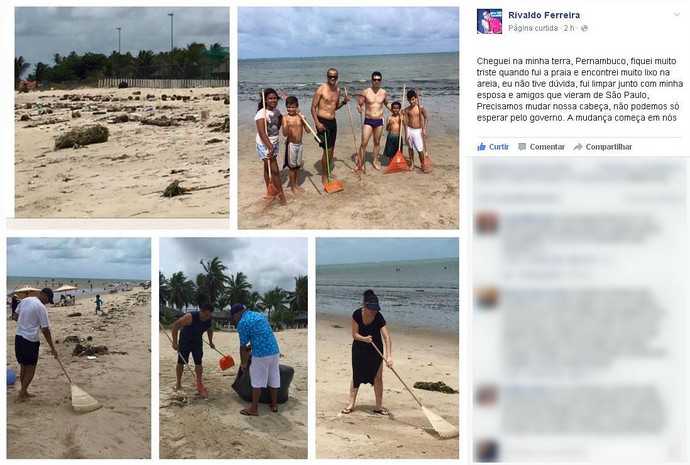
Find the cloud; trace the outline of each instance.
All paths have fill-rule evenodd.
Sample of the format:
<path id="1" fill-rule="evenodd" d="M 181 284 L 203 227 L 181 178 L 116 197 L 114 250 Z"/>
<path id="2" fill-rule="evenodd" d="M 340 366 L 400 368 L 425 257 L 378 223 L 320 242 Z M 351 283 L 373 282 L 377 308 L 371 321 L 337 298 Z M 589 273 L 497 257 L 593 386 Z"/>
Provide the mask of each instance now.
<path id="1" fill-rule="evenodd" d="M 182 271 L 190 279 L 195 280 L 197 275 L 204 272 L 200 260 L 207 262 L 217 256 L 227 268 L 226 274 L 233 275 L 243 271 L 254 290 L 262 293 L 278 286 L 287 290 L 294 290 L 294 277 L 308 274 L 307 241 L 303 238 L 160 238 L 160 271 L 168 278 L 175 272 Z"/>
<path id="2" fill-rule="evenodd" d="M 458 8 L 238 8 L 238 54 L 240 59 L 253 58 L 376 55 L 380 54 L 458 51 L 459 19 Z"/>

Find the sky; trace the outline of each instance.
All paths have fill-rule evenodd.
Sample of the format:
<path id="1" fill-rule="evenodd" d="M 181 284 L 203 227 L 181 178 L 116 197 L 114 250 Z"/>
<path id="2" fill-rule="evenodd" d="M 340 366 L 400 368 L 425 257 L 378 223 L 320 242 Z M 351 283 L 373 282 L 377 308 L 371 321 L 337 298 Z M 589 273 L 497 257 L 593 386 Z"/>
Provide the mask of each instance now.
<path id="1" fill-rule="evenodd" d="M 287 291 L 294 291 L 296 277 L 308 275 L 308 261 L 307 240 L 303 238 L 160 238 L 160 271 L 169 279 L 174 272 L 183 271 L 187 278 L 195 281 L 197 274 L 205 272 L 199 261 L 208 262 L 217 256 L 227 268 L 226 275 L 235 275 L 240 271 L 246 275 L 248 282 L 252 284 L 252 291 L 263 293 L 278 286 Z"/>
<path id="2" fill-rule="evenodd" d="M 121 52 L 137 55 L 140 50 L 150 50 L 156 53 L 170 51 L 171 20 L 167 13 L 173 13 L 173 45 L 181 49 L 193 42 L 203 43 L 208 47 L 217 42 L 225 47 L 229 46 L 229 8 L 189 7 L 185 8 L 119 7 L 23 7 L 15 9 L 15 57 L 21 56 L 31 64 L 31 71 L 39 61 L 52 66 L 54 62 L 53 58 L 56 53 L 65 56 L 74 51 L 81 55 L 87 52 L 110 54 L 118 49 L 118 33 L 117 26 L 121 28 Z"/>
<path id="3" fill-rule="evenodd" d="M 7 238 L 7 276 L 86 278 L 85 279 L 151 280 L 151 247 L 149 238 Z"/>
<path id="4" fill-rule="evenodd" d="M 259 58 L 370 55 L 408 53 L 454 52 L 459 50 L 458 33 L 459 27 L 458 8 L 293 8 L 238 8 L 238 59 Z"/>
<path id="5" fill-rule="evenodd" d="M 385 261 L 412 260 L 444 258 L 459 258 L 459 243 L 457 238 L 366 238 L 316 238 L 316 265 L 323 265 L 374 262 Z"/>

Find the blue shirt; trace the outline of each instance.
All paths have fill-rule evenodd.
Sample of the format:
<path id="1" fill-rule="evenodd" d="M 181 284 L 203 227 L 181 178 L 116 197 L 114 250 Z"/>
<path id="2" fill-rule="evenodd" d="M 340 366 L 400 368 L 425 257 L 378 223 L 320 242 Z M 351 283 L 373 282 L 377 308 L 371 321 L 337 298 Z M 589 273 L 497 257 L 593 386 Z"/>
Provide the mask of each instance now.
<path id="1" fill-rule="evenodd" d="M 243 348 L 247 343 L 251 343 L 253 357 L 263 357 L 278 354 L 280 351 L 272 330 L 266 318 L 260 313 L 247 310 L 246 309 L 237 325 L 237 329 L 240 337 L 240 344 Z"/>

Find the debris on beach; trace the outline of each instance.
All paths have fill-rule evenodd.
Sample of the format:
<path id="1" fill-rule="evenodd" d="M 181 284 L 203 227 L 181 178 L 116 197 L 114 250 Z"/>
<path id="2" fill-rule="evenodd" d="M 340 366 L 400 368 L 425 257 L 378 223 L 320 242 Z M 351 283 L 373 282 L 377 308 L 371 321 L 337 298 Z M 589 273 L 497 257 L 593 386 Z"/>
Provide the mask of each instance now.
<path id="1" fill-rule="evenodd" d="M 163 194 L 164 197 L 172 197 L 186 194 L 190 190 L 179 185 L 180 181 L 179 180 L 175 180 L 169 184 L 165 190 Z"/>
<path id="2" fill-rule="evenodd" d="M 80 341 L 79 337 L 72 335 L 74 336 L 69 336 L 64 339 L 63 341 L 64 343 L 68 343 L 72 342 L 79 343 Z"/>
<path id="3" fill-rule="evenodd" d="M 188 394 L 181 389 L 180 389 L 173 392 L 170 397 L 162 402 L 160 407 L 163 408 L 174 406 L 183 407 L 189 404 L 191 400 Z"/>
<path id="4" fill-rule="evenodd" d="M 107 127 L 98 124 L 96 125 L 91 125 L 80 128 L 75 128 L 65 134 L 57 137 L 55 143 L 55 150 L 58 150 L 66 148 L 71 148 L 75 146 L 82 146 L 99 143 L 107 142 L 109 136 L 109 132 Z"/>
<path id="5" fill-rule="evenodd" d="M 413 386 L 414 388 L 440 392 L 451 394 L 457 393 L 457 391 L 452 388 L 441 381 L 435 382 L 415 382 Z"/>
<path id="6" fill-rule="evenodd" d="M 88 356 L 108 354 L 109 352 L 107 346 L 92 346 L 88 345 L 77 344 L 73 350 L 72 355 L 75 356 Z"/>
<path id="7" fill-rule="evenodd" d="M 141 124 L 146 125 L 151 125 L 164 127 L 169 126 L 178 126 L 177 120 L 169 119 L 165 116 L 163 116 L 159 118 L 147 118 L 141 120 Z"/>
<path id="8" fill-rule="evenodd" d="M 229 117 L 225 117 L 224 121 L 222 123 L 218 122 L 215 122 L 208 125 L 209 128 L 213 128 L 211 132 L 222 132 L 226 133 L 229 132 Z"/>
<path id="9" fill-rule="evenodd" d="M 69 317 L 78 317 L 83 315 L 79 312 L 75 312 L 67 315 Z M 64 179 L 63 181 L 67 182 L 68 179 Z"/>
<path id="10" fill-rule="evenodd" d="M 28 114 L 24 114 L 20 117 L 20 121 L 27 121 L 31 119 L 29 115 Z"/>
<path id="11" fill-rule="evenodd" d="M 223 139 L 213 138 L 207 141 L 206 142 L 207 145 L 216 143 L 223 142 Z"/>

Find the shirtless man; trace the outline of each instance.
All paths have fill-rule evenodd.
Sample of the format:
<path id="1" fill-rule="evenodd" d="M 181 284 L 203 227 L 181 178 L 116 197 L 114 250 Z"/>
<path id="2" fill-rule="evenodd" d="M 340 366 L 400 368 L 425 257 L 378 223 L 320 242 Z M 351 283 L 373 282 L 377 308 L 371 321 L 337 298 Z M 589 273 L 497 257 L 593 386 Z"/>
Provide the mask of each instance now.
<path id="1" fill-rule="evenodd" d="M 372 72 L 372 85 L 369 89 L 364 90 L 358 100 L 358 112 L 365 108 L 365 116 L 363 129 L 361 146 L 358 152 L 358 165 L 356 170 L 361 170 L 364 156 L 369 140 L 373 134 L 374 143 L 373 152 L 373 166 L 376 170 L 380 169 L 379 155 L 380 145 L 380 141 L 383 130 L 383 106 L 385 105 L 388 110 L 392 110 L 387 98 L 387 91 L 381 88 L 382 74 L 378 71 Z"/>
<path id="2" fill-rule="evenodd" d="M 324 149 L 321 165 L 322 182 L 325 186 L 328 182 L 327 165 L 330 165 L 332 172 L 333 166 L 332 162 L 337 133 L 336 111 L 346 105 L 350 97 L 346 95 L 344 99 L 340 102 L 340 90 L 336 85 L 338 78 L 338 70 L 334 68 L 330 68 L 327 72 L 327 82 L 319 86 L 315 92 L 312 101 L 311 110 L 318 136 L 322 141 L 319 145 Z"/>

